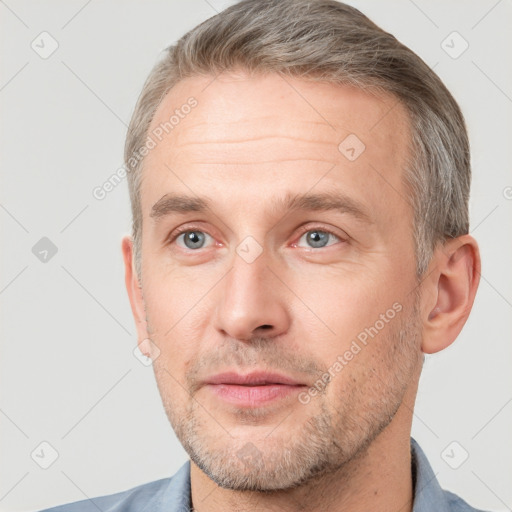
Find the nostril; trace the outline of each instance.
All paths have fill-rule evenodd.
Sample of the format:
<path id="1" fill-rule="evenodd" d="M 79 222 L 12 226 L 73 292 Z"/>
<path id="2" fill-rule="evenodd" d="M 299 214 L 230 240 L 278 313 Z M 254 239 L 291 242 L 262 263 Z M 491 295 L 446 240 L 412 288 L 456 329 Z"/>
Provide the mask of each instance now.
<path id="1" fill-rule="evenodd" d="M 272 328 L 272 325 L 265 324 L 259 327 L 261 329 L 267 329 L 267 330 Z"/>

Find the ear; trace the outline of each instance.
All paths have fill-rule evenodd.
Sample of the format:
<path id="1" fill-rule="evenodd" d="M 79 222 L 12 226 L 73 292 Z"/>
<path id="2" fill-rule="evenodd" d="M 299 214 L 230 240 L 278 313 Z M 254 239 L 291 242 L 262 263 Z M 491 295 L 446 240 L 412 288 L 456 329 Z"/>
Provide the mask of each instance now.
<path id="1" fill-rule="evenodd" d="M 463 327 L 471 311 L 480 279 L 481 263 L 478 245 L 475 239 L 469 235 L 464 235 L 455 239 L 451 239 L 436 249 L 427 273 L 427 277 L 422 284 L 422 320 L 423 326 L 422 351 L 429 354 L 437 352 L 447 347 L 456 339 Z"/>
<path id="2" fill-rule="evenodd" d="M 136 273 L 134 264 L 133 241 L 129 235 L 122 238 L 122 250 L 125 268 L 125 283 L 129 298 L 137 330 L 138 342 L 139 347 L 142 353 L 146 354 L 147 350 L 146 341 L 149 337 L 147 330 L 147 326 L 142 289 L 138 277 Z"/>

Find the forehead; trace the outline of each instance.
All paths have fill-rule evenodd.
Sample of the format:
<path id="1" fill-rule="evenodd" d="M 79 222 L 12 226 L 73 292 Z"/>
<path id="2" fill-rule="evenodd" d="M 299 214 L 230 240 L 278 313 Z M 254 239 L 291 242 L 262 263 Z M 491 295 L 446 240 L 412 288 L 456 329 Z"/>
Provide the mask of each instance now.
<path id="1" fill-rule="evenodd" d="M 144 215 L 162 195 L 177 188 L 190 193 L 190 187 L 199 193 L 215 192 L 221 194 L 225 183 L 260 193 L 267 191 L 270 184 L 300 192 L 301 186 L 310 187 L 313 180 L 334 166 L 338 172 L 329 173 L 323 182 L 330 187 L 345 184 L 348 188 L 380 191 L 385 181 L 400 194 L 402 187 L 402 176 L 410 139 L 408 117 L 404 108 L 394 96 L 367 92 L 354 87 L 309 81 L 272 74 L 252 76 L 240 72 L 211 76 L 187 78 L 171 89 L 158 107 L 148 132 L 157 143 L 145 158 L 141 191 Z"/>

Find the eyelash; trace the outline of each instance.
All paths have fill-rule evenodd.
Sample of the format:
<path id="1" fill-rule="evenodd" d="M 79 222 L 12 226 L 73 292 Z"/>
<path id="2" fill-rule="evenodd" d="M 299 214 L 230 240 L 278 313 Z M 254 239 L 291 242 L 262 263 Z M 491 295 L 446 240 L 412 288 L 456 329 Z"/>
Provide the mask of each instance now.
<path id="1" fill-rule="evenodd" d="M 184 233 L 197 231 L 207 233 L 209 236 L 213 236 L 206 231 L 200 227 L 191 225 L 193 226 L 188 225 L 188 226 L 181 227 L 177 228 L 171 238 L 170 237 L 169 243 L 173 243 L 180 235 Z"/>
<path id="2" fill-rule="evenodd" d="M 298 239 L 302 238 L 303 235 L 309 232 L 314 231 L 318 231 L 329 234 L 336 238 L 342 242 L 346 240 L 341 236 L 335 233 L 331 230 L 324 228 L 320 226 L 313 226 L 307 225 L 302 228 L 301 227 L 300 233 Z M 316 250 L 316 248 L 308 248 L 311 250 Z"/>
<path id="3" fill-rule="evenodd" d="M 336 238 L 341 242 L 347 241 L 346 239 L 330 230 L 320 226 L 315 226 L 305 225 L 300 231 L 298 238 L 299 241 L 305 233 L 312 231 L 320 231 L 331 235 Z M 210 237 L 215 238 L 199 226 L 188 225 L 181 227 L 177 228 L 168 243 L 170 244 L 174 243 L 181 234 L 189 232 L 198 231 L 208 234 Z M 315 248 L 311 247 L 310 250 L 317 250 L 320 248 Z M 195 250 L 189 250 L 192 252 L 196 252 Z"/>

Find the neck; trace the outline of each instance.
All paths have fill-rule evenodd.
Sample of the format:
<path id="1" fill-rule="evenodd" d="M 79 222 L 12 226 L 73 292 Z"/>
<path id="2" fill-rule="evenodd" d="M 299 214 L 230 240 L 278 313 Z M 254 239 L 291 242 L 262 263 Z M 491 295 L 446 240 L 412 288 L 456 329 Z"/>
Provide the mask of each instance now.
<path id="1" fill-rule="evenodd" d="M 191 494 L 194 510 L 198 512 L 222 512 L 226 510 L 247 512 L 259 510 L 290 512 L 304 509 L 310 512 L 355 512 L 400 510 L 400 512 L 412 512 L 414 491 L 411 471 L 410 434 L 412 418 L 411 409 L 405 404 L 413 404 L 406 397 L 390 424 L 375 438 L 371 444 L 356 457 L 334 472 L 320 476 L 296 488 L 271 492 L 237 491 L 221 488 L 210 479 L 192 462 L 191 467 Z"/>

